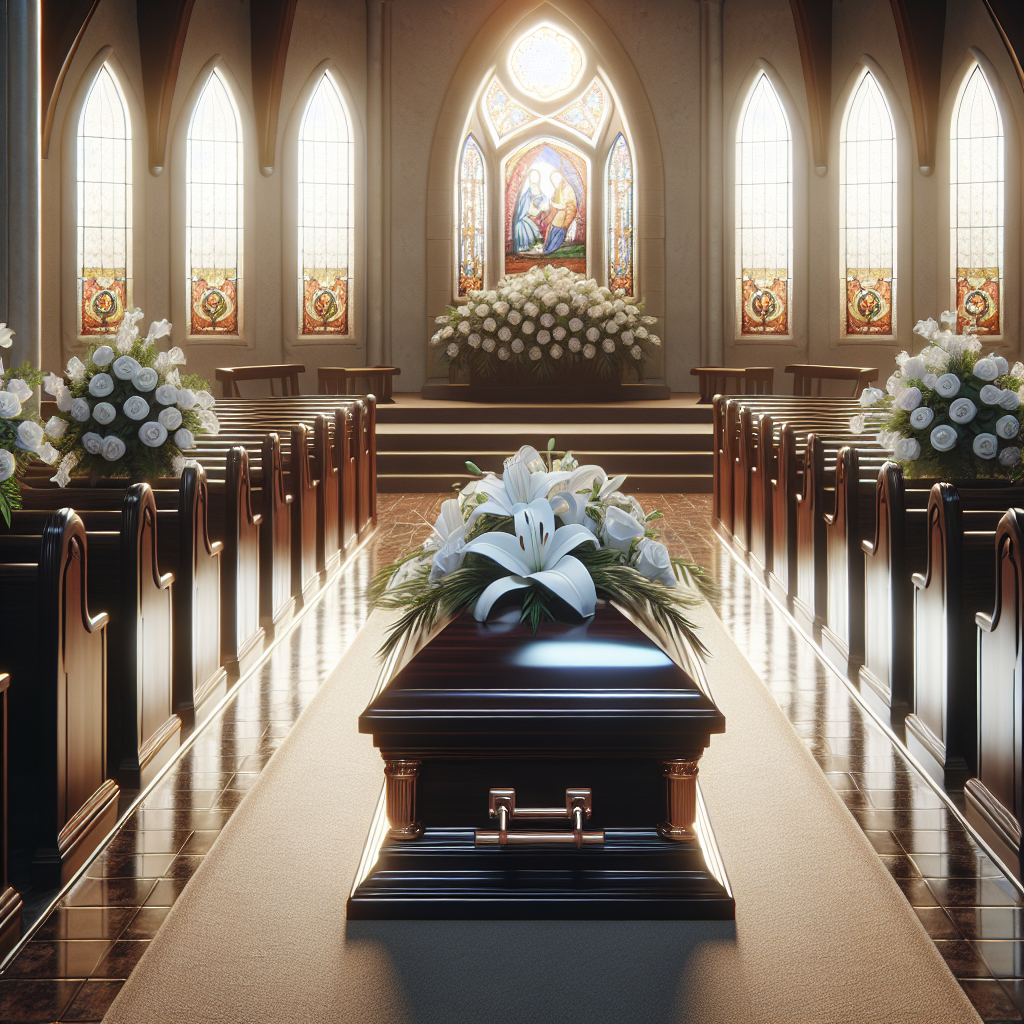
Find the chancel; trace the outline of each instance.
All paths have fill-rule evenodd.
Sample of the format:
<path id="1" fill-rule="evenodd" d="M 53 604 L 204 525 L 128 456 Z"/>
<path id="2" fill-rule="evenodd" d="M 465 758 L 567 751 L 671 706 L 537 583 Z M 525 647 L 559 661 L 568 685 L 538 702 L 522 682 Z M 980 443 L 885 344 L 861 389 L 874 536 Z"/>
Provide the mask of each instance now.
<path id="1" fill-rule="evenodd" d="M 1024 14 L 1015 0 L 6 0 L 0 63 L 0 232 L 6 239 L 0 311 L 0 1022 L 525 1022 L 1020 1022 L 1024 1013 L 1024 239 Z"/>

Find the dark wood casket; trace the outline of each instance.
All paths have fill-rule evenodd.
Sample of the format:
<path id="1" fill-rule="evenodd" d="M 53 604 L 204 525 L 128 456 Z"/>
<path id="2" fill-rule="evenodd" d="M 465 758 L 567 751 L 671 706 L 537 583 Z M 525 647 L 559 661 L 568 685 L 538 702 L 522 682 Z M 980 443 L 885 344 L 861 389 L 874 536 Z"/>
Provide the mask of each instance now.
<path id="1" fill-rule="evenodd" d="M 360 732 L 370 733 L 384 760 L 385 790 L 348 903 L 350 919 L 468 918 L 733 919 L 734 903 L 697 787 L 697 764 L 713 733 L 724 732 L 724 718 L 705 690 L 637 626 L 612 606 L 600 605 L 594 618 L 582 626 L 543 623 L 536 634 L 515 620 L 484 627 L 465 612 L 440 631 L 378 693 L 359 719 Z"/>

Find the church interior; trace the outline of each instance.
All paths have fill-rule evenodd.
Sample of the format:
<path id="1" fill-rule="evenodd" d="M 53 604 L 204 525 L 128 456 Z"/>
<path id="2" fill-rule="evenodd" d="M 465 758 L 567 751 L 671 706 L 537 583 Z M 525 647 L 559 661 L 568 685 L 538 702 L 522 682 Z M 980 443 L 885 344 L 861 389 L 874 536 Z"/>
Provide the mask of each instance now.
<path id="1" fill-rule="evenodd" d="M 4 0 L 0 148 L 0 611 L 0 1022 L 439 1022 L 1021 1022 L 1024 1018 L 1024 6 L 1015 0 L 24 0 Z"/>

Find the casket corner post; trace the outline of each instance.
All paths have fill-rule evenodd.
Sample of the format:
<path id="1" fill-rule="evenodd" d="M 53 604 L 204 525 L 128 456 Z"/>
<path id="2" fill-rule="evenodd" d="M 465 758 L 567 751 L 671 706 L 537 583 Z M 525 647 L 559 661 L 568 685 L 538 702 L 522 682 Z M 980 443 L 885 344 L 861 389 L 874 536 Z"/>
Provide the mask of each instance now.
<path id="1" fill-rule="evenodd" d="M 396 662 L 359 719 L 359 731 L 371 734 L 383 760 L 384 783 L 348 902 L 348 919 L 734 919 L 736 906 L 699 786 L 699 761 L 714 734 L 725 732 L 725 721 L 702 680 L 685 671 L 671 644 L 660 643 L 612 606 L 601 606 L 586 626 L 543 623 L 535 633 L 526 625 L 494 632 L 465 614 L 452 620 L 400 668 Z"/>

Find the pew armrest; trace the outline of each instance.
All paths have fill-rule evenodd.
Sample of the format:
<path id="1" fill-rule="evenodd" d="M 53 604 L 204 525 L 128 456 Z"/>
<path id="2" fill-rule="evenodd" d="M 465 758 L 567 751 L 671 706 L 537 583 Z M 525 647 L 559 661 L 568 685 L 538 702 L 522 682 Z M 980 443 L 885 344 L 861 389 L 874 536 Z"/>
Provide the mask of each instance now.
<path id="1" fill-rule="evenodd" d="M 978 612 L 975 617 L 976 624 L 979 628 L 988 633 L 994 632 L 995 624 L 992 615 L 982 612 Z"/>
<path id="2" fill-rule="evenodd" d="M 916 589 L 923 590 L 927 588 L 927 579 L 925 575 L 921 573 L 914 573 L 912 576 L 912 581 L 913 585 Z"/>
<path id="3" fill-rule="evenodd" d="M 209 547 L 209 554 L 213 556 L 223 553 L 224 545 L 222 541 L 211 541 Z"/>
<path id="4" fill-rule="evenodd" d="M 873 541 L 869 540 L 862 540 L 861 545 L 862 551 L 869 556 L 873 556 L 875 553 L 875 546 Z"/>
<path id="5" fill-rule="evenodd" d="M 88 614 L 83 610 L 82 620 L 84 629 L 90 633 L 103 629 L 109 625 L 110 617 L 108 612 L 101 612 L 94 614 Z"/>

